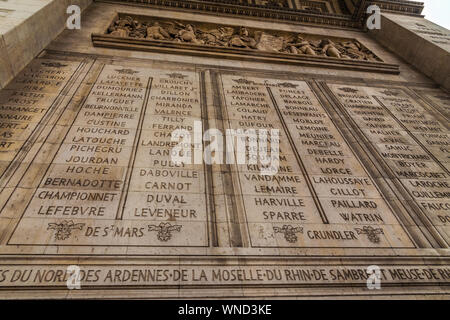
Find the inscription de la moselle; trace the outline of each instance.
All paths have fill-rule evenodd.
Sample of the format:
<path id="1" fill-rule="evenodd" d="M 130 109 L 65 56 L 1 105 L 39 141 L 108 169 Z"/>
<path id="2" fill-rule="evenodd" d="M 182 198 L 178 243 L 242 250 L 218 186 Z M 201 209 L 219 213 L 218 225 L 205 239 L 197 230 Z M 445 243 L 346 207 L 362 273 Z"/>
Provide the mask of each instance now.
<path id="1" fill-rule="evenodd" d="M 29 288 L 48 296 L 66 294 L 72 266 L 80 269 L 81 289 L 88 288 L 92 296 L 149 297 L 235 297 L 395 295 L 448 296 L 450 279 L 450 168 L 448 91 L 398 57 L 361 25 L 364 2 L 353 1 L 353 5 L 331 1 L 233 1 L 225 5 L 216 1 L 182 2 L 148 4 L 130 0 L 125 7 L 118 1 L 92 3 L 82 29 L 72 33 L 66 30 L 0 89 L 0 296 L 26 296 Z M 419 20 L 422 6 L 413 2 L 386 1 L 379 5 L 391 13 Z M 368 290 L 369 267 L 378 267 L 382 290 Z"/>

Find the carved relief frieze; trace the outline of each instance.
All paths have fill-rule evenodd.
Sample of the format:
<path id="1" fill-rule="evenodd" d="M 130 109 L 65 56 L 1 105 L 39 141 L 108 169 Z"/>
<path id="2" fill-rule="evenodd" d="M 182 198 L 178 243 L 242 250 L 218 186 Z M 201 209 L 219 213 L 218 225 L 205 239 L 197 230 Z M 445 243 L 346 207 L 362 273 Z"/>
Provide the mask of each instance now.
<path id="1" fill-rule="evenodd" d="M 367 66 L 374 63 L 375 68 L 388 66 L 378 56 L 355 39 L 330 37 L 322 35 L 304 34 L 274 30 L 270 30 L 218 24 L 205 23 L 194 21 L 176 20 L 146 16 L 137 16 L 120 13 L 110 24 L 104 34 L 92 34 L 93 44 L 97 46 L 117 47 L 134 50 L 155 51 L 182 50 L 203 55 L 222 53 L 229 56 L 244 55 L 256 56 L 271 61 L 293 62 L 304 61 L 313 62 L 317 65 L 326 61 L 327 66 L 340 65 L 348 67 L 354 64 Z M 398 66 L 388 65 L 389 72 L 398 74 Z"/>

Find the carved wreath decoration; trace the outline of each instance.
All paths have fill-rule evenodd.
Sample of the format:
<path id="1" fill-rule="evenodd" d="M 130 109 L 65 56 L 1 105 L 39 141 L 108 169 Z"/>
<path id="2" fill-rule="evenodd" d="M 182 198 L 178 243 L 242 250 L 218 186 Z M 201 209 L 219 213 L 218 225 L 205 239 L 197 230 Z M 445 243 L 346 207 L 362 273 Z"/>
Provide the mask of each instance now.
<path id="1" fill-rule="evenodd" d="M 72 230 L 79 229 L 77 230 L 82 230 L 82 229 L 85 224 L 86 223 L 75 223 L 71 220 L 69 221 L 65 220 L 60 223 L 49 223 L 48 226 L 47 230 L 56 230 L 55 235 L 55 239 L 58 240 L 63 240 L 67 239 L 71 236 L 72 232 Z"/>
<path id="2" fill-rule="evenodd" d="M 165 242 L 166 242 L 172 238 L 172 232 L 175 231 L 180 232 L 182 227 L 181 225 L 171 225 L 170 223 L 166 222 L 162 222 L 158 225 L 148 225 L 148 231 L 157 231 L 157 236 L 158 240 Z"/>
<path id="3" fill-rule="evenodd" d="M 293 243 L 297 242 L 298 238 L 296 234 L 297 233 L 303 233 L 303 228 L 301 227 L 294 227 L 291 225 L 283 225 L 283 227 L 273 227 L 275 233 L 283 233 L 285 238 L 288 242 Z"/>
<path id="4" fill-rule="evenodd" d="M 372 242 L 373 243 L 379 243 L 381 240 L 378 234 L 384 234 L 383 229 L 381 228 L 374 228 L 371 226 L 365 226 L 361 229 L 362 228 L 355 228 L 358 234 L 366 234 L 368 238 L 368 240 Z"/>

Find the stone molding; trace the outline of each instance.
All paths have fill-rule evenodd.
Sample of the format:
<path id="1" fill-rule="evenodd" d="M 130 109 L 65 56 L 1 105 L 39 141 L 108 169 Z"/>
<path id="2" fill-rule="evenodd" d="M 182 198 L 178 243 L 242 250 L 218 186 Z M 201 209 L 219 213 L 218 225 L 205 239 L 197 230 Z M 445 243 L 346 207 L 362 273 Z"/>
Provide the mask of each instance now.
<path id="1" fill-rule="evenodd" d="M 420 16 L 423 9 L 423 4 L 419 2 L 402 0 L 355 0 L 352 8 L 347 8 L 350 14 L 340 14 L 329 12 L 322 12 L 310 10 L 304 10 L 297 8 L 296 1 L 288 0 L 283 6 L 267 4 L 266 5 L 256 4 L 250 0 L 247 4 L 237 0 L 192 0 L 188 1 L 170 0 L 95 0 L 99 1 L 119 3 L 133 3 L 133 5 L 173 8 L 184 10 L 205 11 L 214 14 L 236 15 L 245 16 L 252 18 L 258 18 L 289 21 L 300 23 L 323 25 L 344 28 L 364 28 L 362 21 L 365 14 L 365 8 L 370 5 L 375 4 L 379 6 L 383 10 L 398 14 Z"/>

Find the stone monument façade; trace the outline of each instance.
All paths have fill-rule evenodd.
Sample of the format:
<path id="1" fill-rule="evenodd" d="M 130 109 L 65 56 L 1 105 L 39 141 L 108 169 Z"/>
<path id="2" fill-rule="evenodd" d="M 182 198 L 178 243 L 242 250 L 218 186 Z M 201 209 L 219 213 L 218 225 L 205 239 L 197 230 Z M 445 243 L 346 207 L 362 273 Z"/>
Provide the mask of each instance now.
<path id="1" fill-rule="evenodd" d="M 450 237 L 449 40 L 449 31 L 422 18 L 422 4 L 413 1 L 259 0 L 182 0 L 73 1 L 83 9 L 80 30 L 64 29 L 68 1 L 42 0 L 42 5 L 23 10 L 21 1 L 11 4 L 6 0 L 1 18 L 0 163 L 0 294 L 2 298 L 66 297 L 71 298 L 212 298 L 313 297 L 448 298 L 450 278 Z M 260 175 L 261 164 L 212 163 L 176 164 L 171 157 L 173 129 L 191 131 L 195 130 L 279 129 L 279 166 L 275 175 Z M 381 30 L 366 30 L 366 7 L 376 4 L 381 8 Z M 368 289 L 368 266 L 379 266 L 381 289 Z M 81 290 L 67 289 L 74 268 L 78 270 Z M 210 141 L 199 140 L 192 152 L 207 150 Z M 32 28 L 34 19 L 40 23 L 41 33 Z"/>

